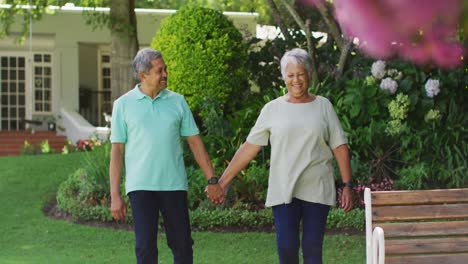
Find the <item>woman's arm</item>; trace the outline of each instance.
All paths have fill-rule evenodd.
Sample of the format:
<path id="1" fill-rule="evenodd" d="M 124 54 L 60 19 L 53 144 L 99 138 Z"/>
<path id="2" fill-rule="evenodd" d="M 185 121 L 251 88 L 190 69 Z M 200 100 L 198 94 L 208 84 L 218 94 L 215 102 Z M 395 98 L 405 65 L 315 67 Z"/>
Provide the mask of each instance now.
<path id="1" fill-rule="evenodd" d="M 343 182 L 351 182 L 351 170 L 349 152 L 348 148 L 346 144 L 342 144 L 333 150 L 334 155 L 337 161 L 341 176 Z M 352 202 L 352 188 L 346 185 L 343 189 L 341 204 L 345 212 L 351 211 L 353 205 Z"/>
<path id="2" fill-rule="evenodd" d="M 223 174 L 219 181 L 220 184 L 223 189 L 226 190 L 232 180 L 242 169 L 246 167 L 251 160 L 255 158 L 257 154 L 260 150 L 262 146 L 245 142 L 236 152 L 234 156 L 226 169 Z"/>

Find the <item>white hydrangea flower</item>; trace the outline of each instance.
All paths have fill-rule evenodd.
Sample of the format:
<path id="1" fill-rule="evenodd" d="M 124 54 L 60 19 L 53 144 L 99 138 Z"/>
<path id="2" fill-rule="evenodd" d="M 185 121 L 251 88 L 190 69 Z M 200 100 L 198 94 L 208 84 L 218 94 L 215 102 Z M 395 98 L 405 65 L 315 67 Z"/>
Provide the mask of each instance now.
<path id="1" fill-rule="evenodd" d="M 377 79 L 382 79 L 385 75 L 386 73 L 385 68 L 386 66 L 385 61 L 379 60 L 377 61 L 376 61 L 372 64 L 371 71 L 372 75 Z"/>
<path id="2" fill-rule="evenodd" d="M 398 85 L 396 81 L 389 77 L 383 79 L 380 84 L 380 88 L 383 90 L 385 90 L 389 91 L 390 94 L 395 94 L 396 90 L 397 92 Z"/>
<path id="3" fill-rule="evenodd" d="M 425 85 L 425 87 L 426 93 L 428 97 L 432 98 L 437 95 L 440 91 L 439 87 L 440 85 L 440 84 L 439 80 L 428 79 Z"/>

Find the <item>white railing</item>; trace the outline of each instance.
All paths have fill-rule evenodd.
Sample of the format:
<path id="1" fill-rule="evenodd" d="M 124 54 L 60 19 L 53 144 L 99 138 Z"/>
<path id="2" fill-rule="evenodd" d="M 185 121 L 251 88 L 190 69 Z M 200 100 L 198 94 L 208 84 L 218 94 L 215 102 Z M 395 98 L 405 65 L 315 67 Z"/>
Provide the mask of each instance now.
<path id="1" fill-rule="evenodd" d="M 385 264 L 385 241 L 384 230 L 380 227 L 376 227 L 372 231 L 372 209 L 371 192 L 369 188 L 366 188 L 364 192 L 365 211 L 366 225 L 366 264 Z"/>
<path id="2" fill-rule="evenodd" d="M 92 136 L 95 136 L 102 140 L 107 140 L 110 130 L 108 127 L 96 127 L 92 125 L 77 112 L 76 111 L 72 111 L 62 108 L 61 111 L 61 124 L 59 124 L 63 130 L 57 129 L 58 133 L 66 136 L 72 143 L 76 143 L 80 139 L 88 139 Z"/>

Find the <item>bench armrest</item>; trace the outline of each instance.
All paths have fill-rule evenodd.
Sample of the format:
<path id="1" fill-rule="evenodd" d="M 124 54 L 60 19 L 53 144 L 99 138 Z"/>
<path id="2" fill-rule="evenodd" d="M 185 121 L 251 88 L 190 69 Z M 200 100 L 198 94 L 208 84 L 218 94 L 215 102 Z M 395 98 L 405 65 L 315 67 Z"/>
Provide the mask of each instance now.
<path id="1" fill-rule="evenodd" d="M 380 227 L 375 227 L 373 231 L 372 238 L 372 258 L 373 264 L 384 264 L 385 262 L 385 241 L 384 230 Z"/>

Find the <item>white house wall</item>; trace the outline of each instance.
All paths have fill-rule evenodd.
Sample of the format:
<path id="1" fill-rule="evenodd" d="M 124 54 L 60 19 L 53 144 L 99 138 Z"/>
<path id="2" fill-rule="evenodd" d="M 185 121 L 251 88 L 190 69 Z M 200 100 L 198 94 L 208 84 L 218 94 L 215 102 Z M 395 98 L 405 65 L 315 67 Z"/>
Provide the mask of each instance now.
<path id="1" fill-rule="evenodd" d="M 100 47 L 110 45 L 110 33 L 108 28 L 92 30 L 91 26 L 86 25 L 84 16 L 82 14 L 82 9 L 77 7 L 70 7 L 56 12 L 52 15 L 44 15 L 40 21 L 34 23 L 32 28 L 33 33 L 32 46 L 33 51 L 51 52 L 53 59 L 53 94 L 52 111 L 54 115 L 58 116 L 61 108 L 79 112 L 79 86 L 98 87 L 96 74 L 97 70 L 97 53 L 93 52 Z M 175 12 L 174 10 L 158 10 L 136 9 L 139 42 L 140 46 L 149 46 L 159 27 L 162 20 Z M 11 28 L 11 36 L 0 40 L 0 52 L 13 51 L 29 52 L 29 38 L 22 44 L 15 43 L 15 37 L 21 30 L 22 17 L 18 17 L 16 21 Z M 226 12 L 226 14 L 241 31 L 245 35 L 255 36 L 256 30 L 256 13 L 246 13 Z M 86 62 L 80 66 L 80 60 Z"/>

